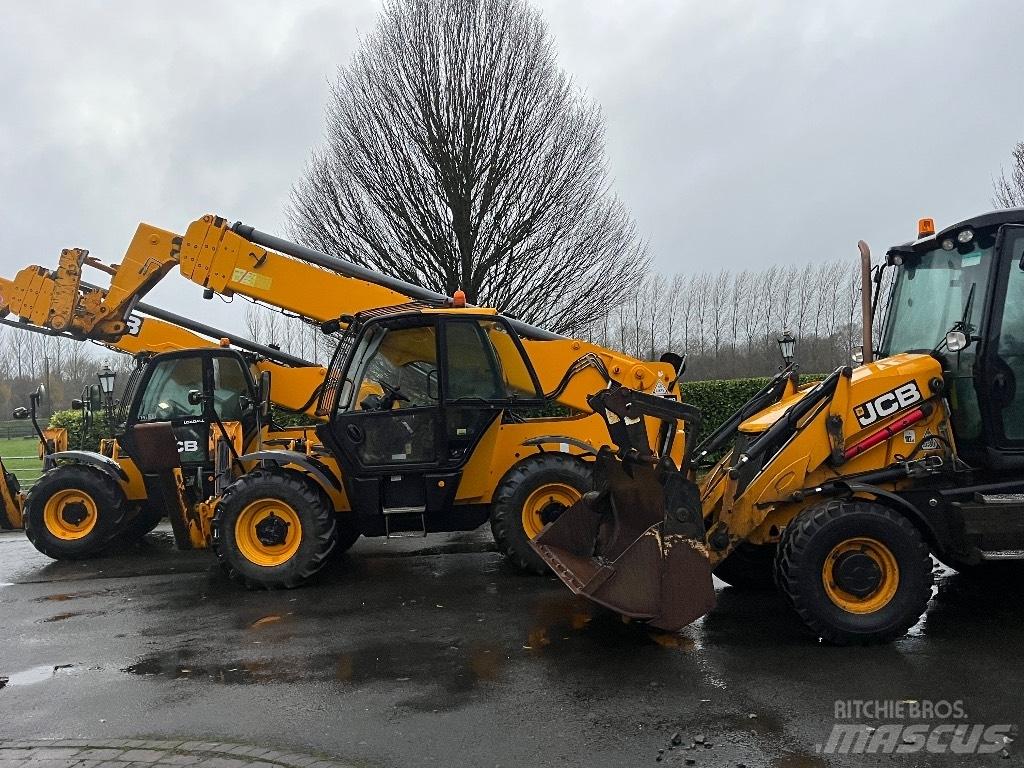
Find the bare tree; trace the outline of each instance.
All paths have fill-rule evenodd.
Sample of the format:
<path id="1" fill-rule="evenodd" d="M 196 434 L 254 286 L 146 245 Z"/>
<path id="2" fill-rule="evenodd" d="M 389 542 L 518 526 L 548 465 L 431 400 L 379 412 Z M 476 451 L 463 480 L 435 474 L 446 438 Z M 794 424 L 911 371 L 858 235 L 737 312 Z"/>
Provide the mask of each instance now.
<path id="1" fill-rule="evenodd" d="M 304 175 L 294 188 L 287 216 L 292 234 L 302 242 L 349 258 L 361 264 L 449 294 L 462 288 L 470 302 L 487 304 L 558 332 L 585 328 L 612 307 L 629 298 L 647 270 L 646 249 L 626 208 L 611 192 L 603 144 L 604 124 L 598 107 L 581 93 L 557 64 L 555 47 L 543 18 L 523 0 L 385 0 L 380 23 L 333 83 L 327 114 L 327 146 L 315 152 Z"/>
<path id="2" fill-rule="evenodd" d="M 1003 208 L 1024 207 L 1024 142 L 1018 142 L 1011 153 L 1012 161 L 1008 174 L 1006 168 L 1001 171 L 999 177 L 993 180 L 994 194 L 992 200 L 994 206 Z"/>

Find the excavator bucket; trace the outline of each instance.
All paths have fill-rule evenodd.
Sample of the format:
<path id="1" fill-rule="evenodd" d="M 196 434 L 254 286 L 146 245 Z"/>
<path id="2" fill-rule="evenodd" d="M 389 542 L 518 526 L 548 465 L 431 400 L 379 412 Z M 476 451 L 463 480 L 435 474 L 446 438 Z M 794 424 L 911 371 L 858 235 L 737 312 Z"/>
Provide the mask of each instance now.
<path id="1" fill-rule="evenodd" d="M 595 460 L 595 488 L 546 527 L 531 543 L 534 549 L 573 592 L 628 617 L 641 620 L 663 630 L 676 631 L 713 609 L 715 602 L 712 574 L 703 539 L 704 527 L 698 488 L 693 480 L 667 457 L 657 460 L 646 441 L 641 413 L 678 418 L 680 410 L 698 420 L 689 406 L 657 398 L 658 403 L 641 401 L 648 397 L 624 388 L 595 396 L 590 403 L 605 416 L 619 453 L 605 446 Z M 688 432 L 696 433 L 696 425 L 688 425 Z"/>

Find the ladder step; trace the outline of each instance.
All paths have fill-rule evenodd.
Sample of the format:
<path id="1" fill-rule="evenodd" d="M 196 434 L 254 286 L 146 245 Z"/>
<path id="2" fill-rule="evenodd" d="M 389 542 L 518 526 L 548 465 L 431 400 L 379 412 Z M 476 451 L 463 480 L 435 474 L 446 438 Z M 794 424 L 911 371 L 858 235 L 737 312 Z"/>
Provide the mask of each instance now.
<path id="1" fill-rule="evenodd" d="M 987 561 L 1008 560 L 1020 560 L 1024 559 L 1024 550 L 1018 549 L 1009 549 L 1011 550 L 989 551 L 981 551 L 982 559 Z"/>
<path id="2" fill-rule="evenodd" d="M 1002 505 L 1011 504 L 1015 504 L 1024 505 L 1024 494 L 985 494 L 977 493 L 975 496 L 975 501 L 984 504 Z"/>

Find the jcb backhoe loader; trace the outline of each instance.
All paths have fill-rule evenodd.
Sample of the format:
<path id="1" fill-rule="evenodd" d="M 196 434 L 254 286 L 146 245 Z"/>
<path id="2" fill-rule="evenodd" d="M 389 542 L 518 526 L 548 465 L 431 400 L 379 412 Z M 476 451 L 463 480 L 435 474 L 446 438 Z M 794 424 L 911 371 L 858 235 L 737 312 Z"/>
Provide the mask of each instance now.
<path id="1" fill-rule="evenodd" d="M 995 561 L 1024 559 L 1024 208 L 983 214 L 935 233 L 931 220 L 921 220 L 918 240 L 889 249 L 884 267 L 896 270 L 877 359 L 871 345 L 871 282 L 863 270 L 863 364 L 840 368 L 819 383 L 798 387 L 793 370 L 786 370 L 681 462 L 651 453 L 643 430 L 622 431 L 620 422 L 655 414 L 668 426 L 688 417 L 680 405 L 626 391 L 602 395 L 596 405 L 606 416 L 618 454 L 604 450 L 596 462 L 597 488 L 544 529 L 532 544 L 571 590 L 624 614 L 672 631 L 710 609 L 710 576 L 694 578 L 695 568 L 676 569 L 682 551 L 688 565 L 697 551 L 715 568 L 747 548 L 736 574 L 753 567 L 747 578 L 773 579 L 807 626 L 820 637 L 838 644 L 888 641 L 902 636 L 925 611 L 932 589 L 932 555 L 956 569 L 973 569 Z M 704 459 L 727 447 L 732 450 L 708 468 Z M 864 245 L 861 263 L 871 264 Z M 708 469 L 698 485 L 695 472 Z"/>
<path id="2" fill-rule="evenodd" d="M 590 412 L 584 395 L 613 379 L 661 394 L 675 393 L 679 359 L 648 363 L 499 316 L 490 310 L 456 306 L 459 301 L 216 217 L 207 216 L 192 223 L 182 236 L 142 224 L 120 264 L 109 268 L 76 249 L 63 252 L 58 270 L 24 269 L 4 295 L 9 310 L 34 324 L 83 338 L 116 339 L 127 330 L 126 316 L 139 298 L 174 267 L 212 294 L 241 295 L 323 324 L 326 331 L 340 333 L 345 351 L 364 326 L 382 335 L 392 321 L 422 326 L 402 347 L 354 348 L 378 367 L 345 395 L 345 408 L 372 413 L 394 410 L 402 419 L 376 421 L 410 440 L 390 446 L 393 450 L 340 466 L 319 437 L 283 445 L 261 431 L 253 432 L 255 442 L 230 457 L 231 476 L 259 469 L 243 488 L 256 487 L 258 477 L 285 484 L 302 511 L 316 510 L 317 517 L 297 520 L 272 505 L 256 506 L 233 519 L 210 517 L 219 505 L 170 493 L 174 460 L 166 430 L 182 445 L 188 445 L 187 426 L 216 424 L 215 392 L 207 374 L 182 384 L 153 359 L 123 406 L 119 444 L 128 453 L 114 460 L 121 470 L 145 454 L 150 476 L 165 478 L 148 489 L 126 482 L 111 465 L 108 478 L 128 502 L 154 497 L 168 501 L 172 518 L 191 520 L 193 546 L 201 546 L 211 532 L 221 558 L 252 584 L 293 586 L 311 574 L 333 547 L 350 545 L 358 535 L 395 535 L 473 529 L 489 519 L 500 547 L 518 566 L 546 569 L 529 545 L 529 537 L 586 491 L 591 480 L 588 465 L 605 433 L 601 418 Z M 181 407 L 194 388 L 197 401 L 184 424 L 151 407 L 172 378 L 181 392 L 174 398 Z M 567 418 L 531 418 L 529 409 L 555 401 L 580 411 Z M 101 268 L 111 274 L 110 287 L 100 291 L 80 282 L 84 265 Z M 439 330 L 447 316 L 467 316 L 469 324 L 451 326 L 463 335 L 440 348 Z M 335 379 L 323 392 L 337 390 L 348 358 L 340 351 L 335 357 Z M 160 455 L 151 457 L 138 435 L 159 433 Z M 327 419 L 336 411 L 320 398 L 319 418 Z M 94 504 L 99 518 L 111 499 Z M 460 482 L 459 469 L 465 465 L 473 472 Z M 381 439 L 385 432 L 370 429 L 370 440 Z M 44 506 L 41 492 L 28 500 Z M 275 400 L 281 383 L 275 377 Z"/>

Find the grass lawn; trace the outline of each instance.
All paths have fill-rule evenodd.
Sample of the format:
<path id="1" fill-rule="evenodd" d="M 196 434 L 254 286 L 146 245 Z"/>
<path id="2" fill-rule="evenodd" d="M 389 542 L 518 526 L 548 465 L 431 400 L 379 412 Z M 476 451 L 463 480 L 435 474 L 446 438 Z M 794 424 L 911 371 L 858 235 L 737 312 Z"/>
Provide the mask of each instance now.
<path id="1" fill-rule="evenodd" d="M 12 439 L 0 439 L 0 457 L 8 471 L 13 472 L 21 484 L 24 490 L 41 474 L 42 468 L 41 462 L 37 457 L 39 443 L 36 438 L 16 438 Z"/>

